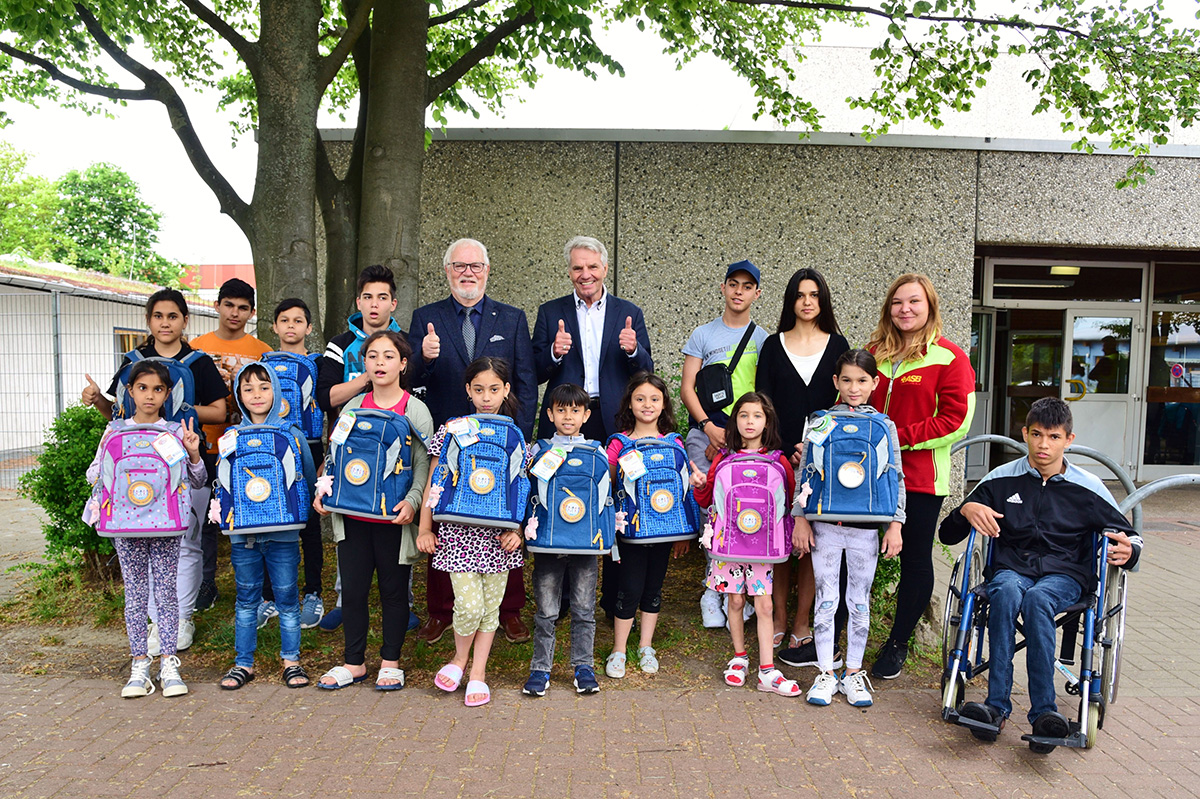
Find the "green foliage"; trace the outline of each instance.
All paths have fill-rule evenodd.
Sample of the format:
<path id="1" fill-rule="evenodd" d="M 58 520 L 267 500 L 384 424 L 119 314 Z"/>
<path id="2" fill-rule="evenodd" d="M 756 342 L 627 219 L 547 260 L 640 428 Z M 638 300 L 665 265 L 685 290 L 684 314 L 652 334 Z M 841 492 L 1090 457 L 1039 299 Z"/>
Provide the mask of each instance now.
<path id="1" fill-rule="evenodd" d="M 64 564 L 83 567 L 86 573 L 103 574 L 103 564 L 115 551 L 110 540 L 99 537 L 93 528 L 81 520 L 85 504 L 92 491 L 84 473 L 94 457 L 107 422 L 93 407 L 73 406 L 66 409 L 49 427 L 44 453 L 39 457 L 38 465 L 19 480 L 19 492 L 41 507 L 49 520 L 42 527 L 47 542 L 46 553 L 51 560 Z"/>
<path id="2" fill-rule="evenodd" d="M 26 174 L 27 155 L 6 142 L 0 142 L 0 253 L 20 252 L 38 260 L 52 260 L 58 252 L 68 259 L 74 258 L 72 243 L 64 239 L 57 223 L 61 202 L 56 185 L 45 178 Z"/>
<path id="3" fill-rule="evenodd" d="M 161 215 L 142 199 L 138 185 L 127 173 L 112 164 L 98 163 L 81 172 L 73 170 L 63 177 L 58 186 L 61 197 L 61 217 L 59 225 L 64 239 L 71 243 L 55 253 L 61 258 L 73 253 L 79 267 L 164 285 L 177 285 L 183 272 L 182 266 L 168 261 L 155 252 Z"/>

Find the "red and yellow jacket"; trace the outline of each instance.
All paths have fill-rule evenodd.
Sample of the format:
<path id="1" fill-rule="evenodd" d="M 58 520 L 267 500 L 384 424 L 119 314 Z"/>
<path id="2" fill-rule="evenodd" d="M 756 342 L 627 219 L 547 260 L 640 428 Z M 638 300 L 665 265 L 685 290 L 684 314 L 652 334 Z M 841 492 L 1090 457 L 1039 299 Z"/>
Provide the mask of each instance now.
<path id="1" fill-rule="evenodd" d="M 971 423 L 975 408 L 975 375 L 966 353 L 943 336 L 927 346 L 924 354 L 916 360 L 903 362 L 895 367 L 887 360 L 878 363 L 880 382 L 871 398 L 871 405 L 888 415 L 897 427 L 907 493 L 920 493 L 944 496 L 949 493 L 950 450 L 953 443 L 964 437 Z"/>

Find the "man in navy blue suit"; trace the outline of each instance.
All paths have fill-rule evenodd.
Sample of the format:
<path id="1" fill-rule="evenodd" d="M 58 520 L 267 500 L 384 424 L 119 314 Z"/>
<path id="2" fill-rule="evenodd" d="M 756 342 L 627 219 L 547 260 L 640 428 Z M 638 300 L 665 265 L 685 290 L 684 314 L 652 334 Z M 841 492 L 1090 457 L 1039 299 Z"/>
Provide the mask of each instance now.
<path id="1" fill-rule="evenodd" d="M 564 250 L 570 279 L 575 288 L 571 294 L 548 302 L 539 307 L 533 334 L 533 350 L 538 382 L 547 382 L 547 390 L 564 383 L 581 385 L 591 397 L 591 416 L 581 433 L 603 442 L 612 434 L 619 403 L 629 378 L 639 370 L 653 371 L 650 343 L 641 309 L 632 303 L 609 294 L 604 284 L 608 269 L 608 253 L 604 245 L 594 237 L 576 236 L 566 243 Z M 548 438 L 554 434 L 553 426 L 544 411 L 539 424 L 539 437 Z"/>
<path id="2" fill-rule="evenodd" d="M 476 240 L 461 238 L 450 245 L 442 259 L 452 296 L 414 310 L 408 337 L 414 353 L 410 376 L 411 386 L 425 389 L 424 398 L 436 427 L 453 418 L 474 412 L 465 389 L 464 372 L 471 361 L 483 355 L 505 359 L 512 369 L 511 388 L 521 405 L 517 423 L 528 439 L 532 431 L 537 398 L 537 382 L 527 320 L 524 311 L 486 296 L 490 264 L 486 247 Z M 430 567 L 427 588 L 428 619 L 418 632 L 418 638 L 431 642 L 439 640 L 450 623 L 453 610 L 453 594 L 448 575 Z M 531 634 L 518 615 L 525 603 L 523 569 L 510 570 L 508 584 L 500 609 L 501 625 L 508 640 L 515 642 L 528 640 Z"/>
<path id="3" fill-rule="evenodd" d="M 564 247 L 569 277 L 574 287 L 572 294 L 548 302 L 539 307 L 533 334 L 533 350 L 539 382 L 547 382 L 547 391 L 561 384 L 572 383 L 583 387 L 589 394 L 591 415 L 580 431 L 585 437 L 605 442 L 615 431 L 615 418 L 629 378 L 638 371 L 653 371 L 650 343 L 641 309 L 632 303 L 609 294 L 604 283 L 608 270 L 608 251 L 598 239 L 576 235 Z M 615 600 L 616 565 L 605 557 L 602 579 L 600 605 L 608 618 L 612 620 Z M 539 438 L 550 438 L 555 431 L 544 408 L 539 424 Z M 560 615 L 567 613 L 569 587 L 565 579 Z"/>

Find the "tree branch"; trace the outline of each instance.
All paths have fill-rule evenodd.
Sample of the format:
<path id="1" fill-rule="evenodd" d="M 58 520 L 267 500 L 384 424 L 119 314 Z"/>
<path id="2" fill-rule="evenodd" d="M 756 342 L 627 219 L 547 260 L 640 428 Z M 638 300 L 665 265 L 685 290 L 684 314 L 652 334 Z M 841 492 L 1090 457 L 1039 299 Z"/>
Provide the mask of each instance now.
<path id="1" fill-rule="evenodd" d="M 937 23 L 946 22 L 963 24 L 970 23 L 982 26 L 1001 27 L 1019 30 L 1032 30 L 1055 31 L 1079 39 L 1088 39 L 1088 34 L 1078 30 L 1053 24 L 1035 23 L 1024 20 L 1004 18 L 983 18 L 964 16 L 945 16 L 933 14 L 917 14 L 905 13 L 905 18 L 914 20 Z M 780 6 L 804 10 L 830 11 L 850 15 L 857 14 L 877 16 L 884 19 L 894 19 L 891 14 L 881 9 L 865 6 L 842 5 L 825 2 L 812 2 L 808 0 L 726 0 L 731 3 L 753 6 Z"/>
<path id="2" fill-rule="evenodd" d="M 318 91 L 322 93 L 335 78 L 362 32 L 367 28 L 375 0 L 363 0 L 349 21 L 347 27 L 335 47 L 319 61 L 317 80 Z"/>
<path id="3" fill-rule="evenodd" d="M 487 4 L 490 0 L 470 0 L 472 1 L 458 8 L 444 14 L 435 17 L 431 17 L 428 22 L 429 27 L 434 27 L 452 21 L 470 10 Z"/>
<path id="4" fill-rule="evenodd" d="M 83 93 L 97 95 L 114 100 L 144 100 L 153 99 L 153 95 L 145 88 L 136 90 L 105 86 L 84 81 L 69 75 L 47 60 L 32 54 L 13 47 L 0 41 L 0 51 L 45 71 L 52 79 Z"/>
<path id="5" fill-rule="evenodd" d="M 258 47 L 255 43 L 250 42 L 237 31 L 225 20 L 198 0 L 182 0 L 183 4 L 196 16 L 232 46 L 245 63 L 252 76 L 256 77 L 260 62 Z"/>
<path id="6" fill-rule="evenodd" d="M 518 30 L 533 23 L 536 17 L 535 13 L 531 10 L 518 17 L 513 17 L 498 25 L 473 47 L 439 75 L 430 78 L 427 87 L 425 105 L 427 106 L 459 80 L 474 66 L 494 53 L 497 47 L 504 39 Z"/>
<path id="7" fill-rule="evenodd" d="M 170 82 L 158 72 L 142 64 L 128 54 L 111 39 L 89 10 L 77 3 L 75 8 L 92 38 L 121 67 L 143 81 L 147 97 L 162 103 L 166 108 L 173 128 L 196 172 L 215 195 L 222 211 L 232 219 L 253 244 L 255 237 L 248 204 L 243 201 L 209 157 L 191 121 L 184 103 Z"/>

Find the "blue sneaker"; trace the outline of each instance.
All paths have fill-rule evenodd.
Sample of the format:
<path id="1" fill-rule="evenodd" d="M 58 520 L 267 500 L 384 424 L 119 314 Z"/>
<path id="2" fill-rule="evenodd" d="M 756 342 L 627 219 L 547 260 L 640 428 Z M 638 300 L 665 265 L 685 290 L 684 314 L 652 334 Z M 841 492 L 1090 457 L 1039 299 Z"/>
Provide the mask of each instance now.
<path id="1" fill-rule="evenodd" d="M 342 624 L 342 608 L 339 606 L 332 609 L 321 618 L 318 626 L 320 630 L 330 632 L 337 630 Z"/>
<path id="2" fill-rule="evenodd" d="M 550 674 L 546 671 L 532 670 L 529 677 L 522 690 L 523 695 L 541 697 L 546 695 L 550 679 Z"/>
<path id="3" fill-rule="evenodd" d="M 575 668 L 574 683 L 577 693 L 582 694 L 590 694 L 600 692 L 600 686 L 597 680 L 593 667 L 589 665 L 580 665 Z"/>
<path id="4" fill-rule="evenodd" d="M 421 625 L 421 621 L 417 614 L 410 610 L 410 613 L 407 628 L 407 632 L 412 632 L 418 629 Z"/>
<path id="5" fill-rule="evenodd" d="M 304 596 L 301 606 L 300 629 L 309 629 L 318 626 L 324 614 L 324 608 L 322 599 L 317 593 L 309 593 Z"/>
<path id="6" fill-rule="evenodd" d="M 257 611 L 257 628 L 261 629 L 266 626 L 270 619 L 278 616 L 279 614 L 274 602 L 266 599 L 260 601 Z"/>

